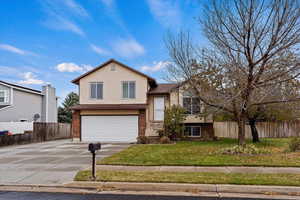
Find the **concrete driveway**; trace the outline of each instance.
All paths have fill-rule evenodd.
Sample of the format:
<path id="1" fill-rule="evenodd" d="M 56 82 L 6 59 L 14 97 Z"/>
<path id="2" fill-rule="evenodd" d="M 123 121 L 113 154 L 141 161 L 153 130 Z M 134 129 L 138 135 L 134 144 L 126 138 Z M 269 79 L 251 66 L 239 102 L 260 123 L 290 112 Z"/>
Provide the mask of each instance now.
<path id="1" fill-rule="evenodd" d="M 49 142 L 15 146 L 1 147 L 0 150 L 0 184 L 46 184 L 48 185 L 55 184 L 53 185 L 65 183 L 72 181 L 76 173 L 80 170 L 85 169 L 91 166 L 91 155 L 87 149 L 88 144 L 78 143 L 74 143 L 70 140 L 59 140 Z M 129 144 L 121 144 L 103 144 L 101 151 L 97 153 L 97 160 L 99 160 L 120 151 L 129 146 Z"/>

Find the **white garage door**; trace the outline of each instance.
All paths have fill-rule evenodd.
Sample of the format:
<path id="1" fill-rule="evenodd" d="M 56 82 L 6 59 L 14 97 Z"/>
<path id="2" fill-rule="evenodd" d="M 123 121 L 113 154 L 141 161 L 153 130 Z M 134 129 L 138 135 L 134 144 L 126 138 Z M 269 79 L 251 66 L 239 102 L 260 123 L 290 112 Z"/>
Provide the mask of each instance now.
<path id="1" fill-rule="evenodd" d="M 138 116 L 82 116 L 81 121 L 81 129 L 82 141 L 87 142 L 135 142 L 138 135 Z"/>

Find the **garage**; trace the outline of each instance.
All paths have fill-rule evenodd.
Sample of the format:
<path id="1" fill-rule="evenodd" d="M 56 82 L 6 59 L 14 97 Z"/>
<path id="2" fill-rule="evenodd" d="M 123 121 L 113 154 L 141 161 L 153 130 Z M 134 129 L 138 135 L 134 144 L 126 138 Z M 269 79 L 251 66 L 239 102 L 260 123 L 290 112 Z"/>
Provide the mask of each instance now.
<path id="1" fill-rule="evenodd" d="M 81 140 L 84 142 L 135 142 L 138 135 L 138 116 L 81 116 Z"/>

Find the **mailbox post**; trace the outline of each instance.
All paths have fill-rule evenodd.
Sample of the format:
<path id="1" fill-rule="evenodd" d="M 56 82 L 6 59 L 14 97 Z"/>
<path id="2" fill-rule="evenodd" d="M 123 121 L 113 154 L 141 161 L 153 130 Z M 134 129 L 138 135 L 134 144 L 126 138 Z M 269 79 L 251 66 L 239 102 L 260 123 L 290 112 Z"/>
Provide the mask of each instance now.
<path id="1" fill-rule="evenodd" d="M 95 166 L 96 162 L 95 164 L 96 158 L 95 159 L 96 155 L 96 151 L 100 150 L 101 148 L 101 143 L 90 143 L 88 147 L 88 149 L 92 154 L 92 177 L 94 181 L 96 179 L 95 172 Z"/>

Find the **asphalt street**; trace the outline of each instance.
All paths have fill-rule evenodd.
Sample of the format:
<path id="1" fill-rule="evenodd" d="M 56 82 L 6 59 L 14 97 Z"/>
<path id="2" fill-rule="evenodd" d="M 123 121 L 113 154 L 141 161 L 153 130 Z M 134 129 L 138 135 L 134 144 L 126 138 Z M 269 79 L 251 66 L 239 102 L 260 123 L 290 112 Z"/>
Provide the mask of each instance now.
<path id="1" fill-rule="evenodd" d="M 77 194 L 55 193 L 32 192 L 14 192 L 0 191 L 0 200 L 254 200 L 254 199 L 246 198 L 226 198 L 204 197 L 200 197 L 174 196 L 167 196 L 145 195 L 127 195 L 105 194 Z M 255 199 L 256 200 L 260 200 L 256 198 Z"/>

